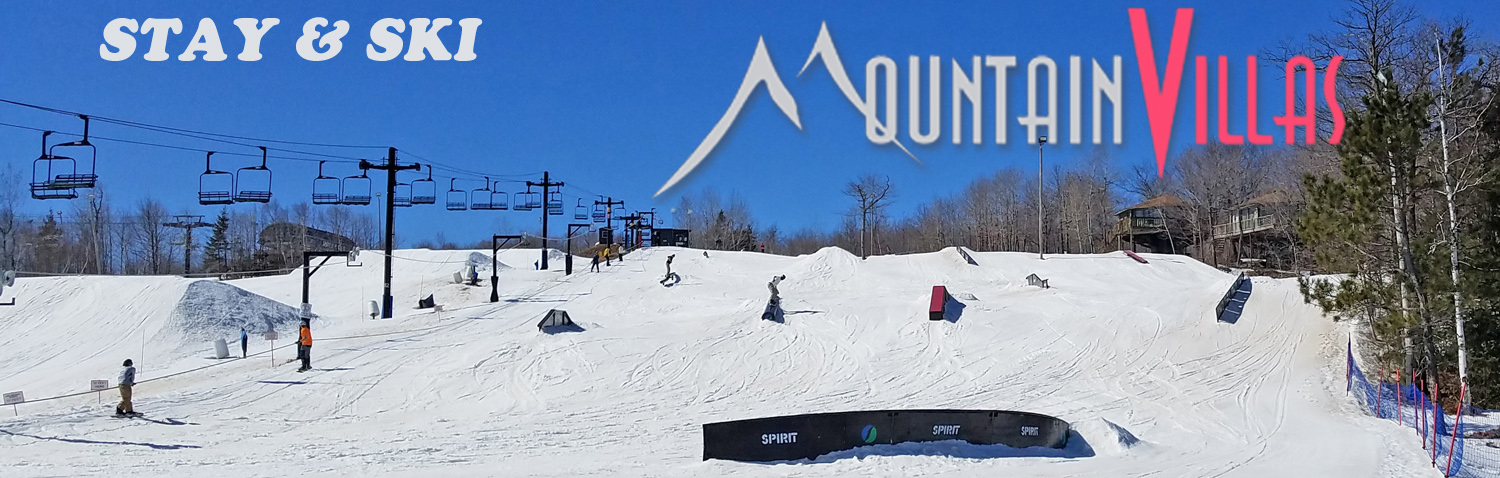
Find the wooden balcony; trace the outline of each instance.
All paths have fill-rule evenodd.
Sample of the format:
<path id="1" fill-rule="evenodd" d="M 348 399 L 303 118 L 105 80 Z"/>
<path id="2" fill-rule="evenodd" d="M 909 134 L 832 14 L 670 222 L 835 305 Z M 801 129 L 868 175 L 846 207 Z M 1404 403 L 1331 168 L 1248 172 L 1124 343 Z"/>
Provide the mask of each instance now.
<path id="1" fill-rule="evenodd" d="M 1114 234 L 1118 236 L 1131 235 L 1141 235 L 1158 233 L 1166 231 L 1166 224 L 1164 219 L 1159 217 L 1131 217 L 1118 220 L 1114 228 Z"/>
<path id="2" fill-rule="evenodd" d="M 1213 229 L 1213 239 L 1224 239 L 1273 229 L 1278 227 L 1279 219 L 1274 215 L 1257 215 L 1244 217 L 1228 223 L 1215 225 Z"/>

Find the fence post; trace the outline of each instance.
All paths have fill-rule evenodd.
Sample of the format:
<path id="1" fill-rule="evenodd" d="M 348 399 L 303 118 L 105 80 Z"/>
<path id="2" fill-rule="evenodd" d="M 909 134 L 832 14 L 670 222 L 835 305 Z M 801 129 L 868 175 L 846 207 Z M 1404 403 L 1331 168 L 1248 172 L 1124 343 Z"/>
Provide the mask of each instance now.
<path id="1" fill-rule="evenodd" d="M 1397 416 L 1399 425 L 1404 426 L 1404 416 L 1402 408 L 1403 391 L 1402 388 L 1402 377 L 1399 371 L 1396 374 L 1397 380 L 1395 389 L 1396 389 L 1397 408 L 1396 408 L 1395 412 Z"/>
<path id="2" fill-rule="evenodd" d="M 1431 399 L 1434 425 L 1431 428 L 1431 432 L 1433 445 L 1432 465 L 1434 469 L 1438 451 L 1438 433 L 1441 427 L 1443 418 L 1440 407 L 1440 396 L 1438 392 L 1439 386 L 1436 380 L 1434 379 Z"/>
<path id="3" fill-rule="evenodd" d="M 1462 407 L 1466 395 L 1467 387 L 1467 383 L 1461 383 L 1461 392 L 1458 398 L 1456 417 L 1450 440 L 1450 451 L 1447 464 L 1445 468 L 1444 477 L 1451 476 L 1453 458 L 1454 454 L 1456 454 L 1457 438 L 1460 433 L 1460 426 L 1462 415 Z"/>
<path id="4" fill-rule="evenodd" d="M 1377 410 L 1376 408 L 1377 418 L 1384 418 L 1381 411 L 1383 400 L 1384 370 L 1384 365 L 1381 363 L 1380 374 L 1377 381 L 1378 384 L 1377 389 Z"/>

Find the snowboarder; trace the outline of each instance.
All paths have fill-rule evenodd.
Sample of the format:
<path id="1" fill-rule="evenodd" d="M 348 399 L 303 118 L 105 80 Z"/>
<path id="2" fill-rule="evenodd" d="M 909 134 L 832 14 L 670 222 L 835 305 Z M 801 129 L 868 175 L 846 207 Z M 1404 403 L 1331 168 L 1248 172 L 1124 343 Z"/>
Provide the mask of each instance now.
<path id="1" fill-rule="evenodd" d="M 248 346 L 248 334 L 245 328 L 242 326 L 241 333 L 242 358 L 247 358 Z"/>
<path id="2" fill-rule="evenodd" d="M 127 359 L 122 363 L 123 368 L 118 377 L 119 390 L 121 397 L 121 401 L 116 408 L 116 416 L 125 416 L 136 415 L 132 402 L 132 389 L 135 382 L 136 370 L 131 359 Z"/>
<path id="3" fill-rule="evenodd" d="M 299 339 L 298 346 L 299 358 L 301 361 L 301 366 L 297 372 L 304 372 L 311 369 L 310 364 L 310 351 L 312 344 L 312 337 L 310 331 L 310 320 L 304 317 L 299 330 Z"/>
<path id="4" fill-rule="evenodd" d="M 762 316 L 763 320 L 777 320 L 781 312 L 780 305 L 780 300 L 778 287 L 779 283 L 785 279 L 786 275 L 779 275 L 774 277 L 768 284 L 768 288 L 771 294 L 770 299 Z"/>
<path id="5" fill-rule="evenodd" d="M 666 276 L 660 281 L 663 286 L 667 285 L 668 281 L 673 281 L 673 284 L 680 282 L 680 277 L 671 271 L 671 266 L 672 262 L 675 257 L 675 254 L 669 255 L 666 261 Z"/>

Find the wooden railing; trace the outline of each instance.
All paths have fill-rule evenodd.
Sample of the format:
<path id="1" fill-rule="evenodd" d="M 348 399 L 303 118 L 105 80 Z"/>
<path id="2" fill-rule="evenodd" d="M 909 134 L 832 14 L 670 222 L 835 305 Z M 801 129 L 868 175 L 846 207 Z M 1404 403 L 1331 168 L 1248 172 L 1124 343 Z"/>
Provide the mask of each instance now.
<path id="1" fill-rule="evenodd" d="M 1215 239 L 1220 239 L 1262 231 L 1276 228 L 1278 223 L 1276 215 L 1259 215 L 1243 218 L 1223 224 L 1215 225 L 1213 229 L 1213 235 Z"/>

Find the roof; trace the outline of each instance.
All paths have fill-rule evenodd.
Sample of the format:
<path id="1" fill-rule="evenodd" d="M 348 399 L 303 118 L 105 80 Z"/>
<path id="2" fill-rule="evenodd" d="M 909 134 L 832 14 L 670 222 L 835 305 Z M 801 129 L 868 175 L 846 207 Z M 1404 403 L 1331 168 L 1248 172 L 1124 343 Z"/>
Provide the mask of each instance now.
<path id="1" fill-rule="evenodd" d="M 1122 212 L 1137 209 L 1169 207 L 1177 207 L 1184 206 L 1185 202 L 1173 195 L 1167 194 L 1154 197 L 1135 205 L 1122 209 Z"/>
<path id="2" fill-rule="evenodd" d="M 1300 198 L 1293 197 L 1291 194 L 1283 190 L 1275 190 L 1252 197 L 1240 206 L 1265 205 L 1276 205 L 1294 203 L 1300 202 Z"/>

